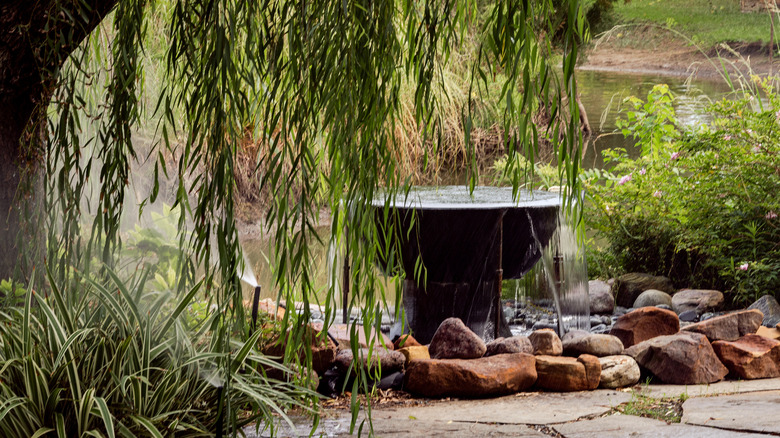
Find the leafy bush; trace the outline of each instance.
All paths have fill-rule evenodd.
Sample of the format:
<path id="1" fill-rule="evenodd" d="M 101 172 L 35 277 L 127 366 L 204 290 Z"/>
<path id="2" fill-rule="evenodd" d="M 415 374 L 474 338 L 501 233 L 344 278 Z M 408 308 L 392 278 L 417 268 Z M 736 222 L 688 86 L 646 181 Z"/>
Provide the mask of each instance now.
<path id="1" fill-rule="evenodd" d="M 169 292 L 147 292 L 142 277 L 128 286 L 109 271 L 111 279 L 106 286 L 92 279 L 81 281 L 81 290 L 62 291 L 54 285 L 49 298 L 35 293 L 26 294 L 25 306 L 0 311 L 0 434 L 7 437 L 52 436 L 209 436 L 230 431 L 231 426 L 241 426 L 258 419 L 270 420 L 290 406 L 303 406 L 308 392 L 292 384 L 267 378 L 264 370 L 274 368 L 283 373 L 288 371 L 256 352 L 254 347 L 260 331 L 243 343 L 235 343 L 228 355 L 215 344 L 222 338 L 209 335 L 214 320 L 210 319 L 200 327 L 188 327 L 183 316 L 199 286 L 180 298 Z"/>
<path id="2" fill-rule="evenodd" d="M 606 242 L 604 249 L 592 244 L 591 269 L 599 274 L 614 275 L 622 272 L 637 271 L 669 276 L 677 286 L 719 288 L 732 292 L 733 304 L 744 304 L 763 294 L 780 290 L 780 218 L 780 199 L 776 196 L 780 181 L 780 98 L 773 90 L 771 83 L 754 78 L 762 97 L 749 94 L 738 100 L 724 100 L 711 105 L 707 111 L 712 118 L 711 122 L 690 127 L 680 126 L 673 105 L 674 97 L 666 85 L 656 85 L 645 101 L 632 97 L 627 99 L 630 109 L 619 125 L 624 135 L 634 137 L 642 149 L 639 158 L 629 157 L 624 149 L 603 152 L 609 171 L 592 170 L 584 173 L 583 178 L 588 197 L 585 216 L 588 226 L 597 231 L 597 241 Z"/>

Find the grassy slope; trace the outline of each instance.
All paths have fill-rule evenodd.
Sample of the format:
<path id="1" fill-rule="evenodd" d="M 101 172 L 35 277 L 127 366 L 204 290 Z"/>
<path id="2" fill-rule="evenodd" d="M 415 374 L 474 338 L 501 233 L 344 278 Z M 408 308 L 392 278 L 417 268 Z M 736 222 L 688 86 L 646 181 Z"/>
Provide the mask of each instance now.
<path id="1" fill-rule="evenodd" d="M 664 26 L 671 23 L 673 28 L 705 47 L 710 47 L 722 42 L 737 42 L 741 43 L 766 42 L 770 41 L 770 19 L 768 13 L 741 13 L 739 0 L 631 0 L 626 3 L 616 1 L 614 10 L 619 22 L 650 22 Z M 780 24 L 776 16 L 775 22 L 780 32 Z"/>

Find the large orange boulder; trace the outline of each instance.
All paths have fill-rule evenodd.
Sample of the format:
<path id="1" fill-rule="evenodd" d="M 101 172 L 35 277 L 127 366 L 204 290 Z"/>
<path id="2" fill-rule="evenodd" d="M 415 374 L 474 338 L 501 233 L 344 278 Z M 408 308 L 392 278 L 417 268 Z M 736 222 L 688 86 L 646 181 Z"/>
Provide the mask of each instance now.
<path id="1" fill-rule="evenodd" d="M 542 355 L 536 357 L 537 387 L 549 390 L 565 392 L 573 391 L 592 390 L 599 387 L 601 372 L 601 365 L 598 358 L 592 355 L 582 354 L 578 358 L 555 356 L 548 356 Z"/>
<path id="2" fill-rule="evenodd" d="M 728 373 L 728 369 L 722 364 L 715 353 L 711 344 L 703 334 L 692 332 L 680 332 L 676 334 L 656 337 L 645 341 L 626 349 L 623 353 L 634 358 L 640 366 L 648 370 L 665 383 L 676 384 L 698 384 L 713 383 L 723 379 Z"/>
<path id="3" fill-rule="evenodd" d="M 674 334 L 680 330 L 680 326 L 679 319 L 676 313 L 670 310 L 653 307 L 644 307 L 625 314 L 619 317 L 611 329 L 610 334 L 619 338 L 626 349 L 634 345 L 655 337 Z"/>
<path id="4" fill-rule="evenodd" d="M 729 370 L 732 376 L 741 379 L 752 379 L 780 377 L 780 341 L 770 339 L 754 334 L 749 334 L 735 341 L 717 341 L 712 343 L 712 347 L 717 355 Z"/>
<path id="5" fill-rule="evenodd" d="M 405 374 L 404 389 L 411 393 L 430 398 L 450 397 L 473 398 L 491 397 L 511 394 L 531 388 L 537 378 L 534 356 L 524 353 L 505 354 L 468 360 L 458 359 L 439 359 L 419 360 L 410 362 Z"/>
<path id="6" fill-rule="evenodd" d="M 750 309 L 731 313 L 716 317 L 694 324 L 685 327 L 681 330 L 695 332 L 703 334 L 712 342 L 717 341 L 734 341 L 747 334 L 755 334 L 758 329 L 761 325 L 764 317 L 760 310 L 754 309 Z"/>

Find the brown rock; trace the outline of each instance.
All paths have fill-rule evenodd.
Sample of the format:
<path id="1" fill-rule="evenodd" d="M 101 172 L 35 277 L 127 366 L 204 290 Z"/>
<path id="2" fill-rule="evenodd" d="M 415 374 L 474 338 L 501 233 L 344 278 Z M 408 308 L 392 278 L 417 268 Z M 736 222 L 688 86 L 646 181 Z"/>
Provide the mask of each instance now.
<path id="1" fill-rule="evenodd" d="M 641 373 L 638 364 L 632 357 L 624 355 L 617 355 L 613 356 L 600 357 L 599 361 L 601 365 L 601 377 L 599 385 L 601 388 L 612 389 L 634 385 L 639 381 Z"/>
<path id="2" fill-rule="evenodd" d="M 314 323 L 308 325 L 306 330 L 303 335 L 310 347 L 312 359 L 312 368 L 317 374 L 322 375 L 333 363 L 338 352 L 338 346 L 324 333 L 322 333 L 322 323 Z M 262 348 L 263 353 L 268 356 L 273 356 L 280 357 L 284 355 L 286 342 L 286 336 L 270 343 Z M 298 354 L 299 360 L 304 361 L 306 356 L 306 351 L 301 347 Z"/>
<path id="3" fill-rule="evenodd" d="M 555 391 L 571 391 L 592 390 L 597 388 L 600 382 L 601 366 L 597 357 L 590 355 L 582 355 L 577 358 L 541 355 L 536 357 L 537 387 Z"/>
<path id="4" fill-rule="evenodd" d="M 643 367 L 647 369 L 665 383 L 676 384 L 697 384 L 712 383 L 723 379 L 729 370 L 720 362 L 706 336 L 693 332 L 681 332 L 676 334 L 656 337 L 645 341 L 626 349 L 624 354 L 631 356 Z"/>
<path id="5" fill-rule="evenodd" d="M 573 330 L 564 335 L 562 341 L 563 351 L 566 356 L 578 356 L 581 354 L 588 354 L 600 357 L 618 355 L 623 352 L 624 347 L 620 339 L 615 336 L 606 334 L 591 334 L 587 332 L 578 330 Z"/>
<path id="6" fill-rule="evenodd" d="M 677 333 L 680 326 L 678 317 L 673 311 L 654 307 L 641 308 L 620 316 L 611 329 L 610 334 L 620 339 L 625 348 L 655 337 Z"/>
<path id="7" fill-rule="evenodd" d="M 411 361 L 420 360 L 430 359 L 430 355 L 427 346 L 410 346 L 409 347 L 405 347 L 395 350 L 404 355 L 405 359 L 405 365 L 407 366 Z"/>
<path id="8" fill-rule="evenodd" d="M 358 326 L 356 332 L 358 345 L 362 348 L 368 348 L 368 340 L 370 338 L 373 348 L 378 348 L 383 346 L 388 349 L 393 350 L 393 344 L 389 338 L 381 332 L 377 333 L 373 327 L 369 327 L 369 336 L 367 339 L 364 326 Z M 351 324 L 332 324 L 328 330 L 328 332 L 333 338 L 337 340 L 341 349 L 351 349 L 350 337 L 351 329 Z"/>
<path id="9" fill-rule="evenodd" d="M 403 334 L 397 339 L 393 342 L 393 346 L 395 350 L 405 347 L 422 346 L 412 335 L 408 334 Z"/>
<path id="10" fill-rule="evenodd" d="M 367 367 L 371 372 L 375 368 L 381 366 L 381 374 L 386 375 L 403 370 L 406 359 L 404 355 L 398 351 L 382 349 L 376 349 L 370 350 L 362 347 L 358 352 L 359 362 L 356 366 Z M 347 372 L 353 364 L 354 360 L 353 350 L 349 349 L 343 349 L 337 354 L 334 364 L 339 371 L 343 373 Z M 371 353 L 369 359 L 369 352 Z"/>
<path id="11" fill-rule="evenodd" d="M 770 378 L 780 376 L 780 341 L 770 339 L 754 334 L 749 334 L 735 341 L 716 341 L 711 344 L 717 355 L 730 372 L 733 377 L 744 379 Z"/>
<path id="12" fill-rule="evenodd" d="M 653 289 L 672 294 L 674 290 L 671 280 L 666 277 L 658 276 L 658 277 L 647 274 L 635 273 L 629 273 L 617 278 L 612 285 L 611 291 L 617 305 L 627 308 L 630 308 L 639 295 L 646 290 Z"/>
<path id="13" fill-rule="evenodd" d="M 485 356 L 492 356 L 500 354 L 505 354 L 524 353 L 533 354 L 533 345 L 527 336 L 513 336 L 512 337 L 506 338 L 501 337 L 489 342 L 486 346 L 486 351 Z"/>
<path id="14" fill-rule="evenodd" d="M 711 311 L 721 306 L 724 300 L 724 296 L 722 292 L 715 290 L 684 289 L 678 292 L 673 295 L 671 305 L 674 311 L 678 314 L 691 310 L 696 310 L 699 315 L 707 311 Z"/>
<path id="15" fill-rule="evenodd" d="M 439 360 L 435 359 L 414 361 L 409 366 L 405 374 L 405 390 L 415 394 L 427 397 L 462 397 L 466 398 L 489 397 L 511 394 L 525 390 L 532 386 L 537 378 L 534 356 L 524 353 L 506 354 L 470 360 L 452 359 Z"/>
<path id="16" fill-rule="evenodd" d="M 735 312 L 716 317 L 684 327 L 682 330 L 695 332 L 704 334 L 711 342 L 723 340 L 724 341 L 734 341 L 747 334 L 755 334 L 762 322 L 764 316 L 759 310 L 753 309 Z"/>
<path id="17" fill-rule="evenodd" d="M 533 347 L 533 351 L 535 355 L 561 356 L 563 350 L 562 343 L 556 332 L 551 329 L 541 329 L 533 332 L 528 337 Z"/>
<path id="18" fill-rule="evenodd" d="M 611 314 L 614 309 L 614 298 L 611 292 L 611 285 L 606 282 L 599 280 L 590 280 L 588 283 L 590 314 Z"/>
<path id="19" fill-rule="evenodd" d="M 470 329 L 458 318 L 448 318 L 441 323 L 434 335 L 429 346 L 429 350 L 430 354 L 433 359 L 470 359 L 482 357 L 486 351 L 486 347 L 484 341 Z"/>
<path id="20" fill-rule="evenodd" d="M 756 334 L 763 337 L 776 340 L 780 339 L 780 329 L 776 328 L 768 328 L 764 326 L 760 326 L 757 331 Z"/>

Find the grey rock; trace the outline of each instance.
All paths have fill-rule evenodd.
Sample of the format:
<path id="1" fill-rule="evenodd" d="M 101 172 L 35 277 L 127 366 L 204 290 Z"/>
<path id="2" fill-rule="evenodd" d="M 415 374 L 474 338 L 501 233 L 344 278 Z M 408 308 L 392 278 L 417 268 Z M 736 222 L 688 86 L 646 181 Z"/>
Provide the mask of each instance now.
<path id="1" fill-rule="evenodd" d="M 629 312 L 629 311 L 627 307 L 619 306 L 617 306 L 614 308 L 613 315 L 618 316 L 620 316 Z"/>
<path id="2" fill-rule="evenodd" d="M 643 307 L 663 305 L 671 306 L 672 302 L 672 296 L 665 292 L 654 289 L 648 289 L 640 294 L 633 303 L 633 307 L 638 308 Z"/>
<path id="3" fill-rule="evenodd" d="M 672 310 L 672 307 L 666 304 L 659 304 L 655 306 L 657 307 L 666 310 Z"/>
<path id="4" fill-rule="evenodd" d="M 684 289 L 674 294 L 672 298 L 672 307 L 675 312 L 679 314 L 691 310 L 695 310 L 699 314 L 719 308 L 723 304 L 724 296 L 722 292 L 715 290 L 691 289 Z"/>
<path id="5" fill-rule="evenodd" d="M 773 295 L 764 295 L 748 307 L 748 309 L 758 309 L 763 313 L 764 317 L 762 324 L 767 327 L 774 327 L 780 323 L 780 305 Z"/>
<path id="6" fill-rule="evenodd" d="M 590 313 L 594 314 L 611 313 L 614 308 L 614 299 L 611 290 L 611 286 L 605 282 L 600 280 L 592 280 L 588 282 L 588 289 L 590 305 Z"/>
<path id="7" fill-rule="evenodd" d="M 362 348 L 358 350 L 359 360 L 356 366 L 367 367 L 370 371 L 377 367 L 381 366 L 382 375 L 388 375 L 403 370 L 405 361 L 405 356 L 398 351 L 382 349 L 377 349 L 371 350 L 371 357 L 369 361 L 369 349 Z M 342 373 L 347 373 L 354 360 L 353 350 L 349 349 L 343 349 L 337 354 L 334 363 L 335 367 Z"/>
<path id="8" fill-rule="evenodd" d="M 603 323 L 602 319 L 600 317 L 596 316 L 591 316 L 590 319 L 590 326 L 592 327 Z"/>
<path id="9" fill-rule="evenodd" d="M 710 312 L 706 312 L 700 316 L 700 321 L 705 321 L 712 318 L 716 316 L 716 313 Z"/>
<path id="10" fill-rule="evenodd" d="M 632 357 L 624 355 L 613 355 L 599 358 L 602 370 L 601 374 L 600 387 L 607 389 L 612 389 L 634 385 L 639 381 L 641 372 L 638 364 Z"/>
<path id="11" fill-rule="evenodd" d="M 591 333 L 598 334 L 602 334 L 607 333 L 610 331 L 610 327 L 604 324 L 600 324 L 596 326 L 591 328 Z"/>
<path id="12" fill-rule="evenodd" d="M 697 320 L 698 318 L 698 314 L 696 310 L 688 310 L 679 314 L 679 317 L 680 321 L 687 322 L 693 322 Z"/>
<path id="13" fill-rule="evenodd" d="M 483 340 L 470 329 L 458 318 L 448 318 L 441 323 L 434 335 L 429 346 L 429 350 L 431 358 L 436 359 L 470 359 L 482 357 L 486 351 L 486 346 Z"/>
<path id="14" fill-rule="evenodd" d="M 528 353 L 533 354 L 533 345 L 527 336 L 513 336 L 506 338 L 501 337 L 489 342 L 486 346 L 486 350 L 485 357 L 501 354 Z"/>
<path id="15" fill-rule="evenodd" d="M 658 290 L 663 292 L 672 293 L 674 290 L 671 280 L 665 277 L 639 273 L 629 273 L 617 278 L 611 288 L 612 295 L 614 296 L 616 305 L 626 307 L 632 306 L 637 297 L 643 292 L 650 289 Z"/>
<path id="16" fill-rule="evenodd" d="M 562 343 L 564 355 L 577 357 L 581 354 L 588 354 L 599 357 L 617 355 L 623 353 L 623 345 L 619 338 L 606 334 L 593 334 L 583 331 L 571 331 L 562 337 Z"/>
<path id="17" fill-rule="evenodd" d="M 554 323 L 547 320 L 541 320 L 543 321 L 538 321 L 532 325 L 532 330 L 536 331 L 541 330 L 542 330 L 546 329 L 555 331 L 557 333 L 558 328 L 557 324 Z"/>

